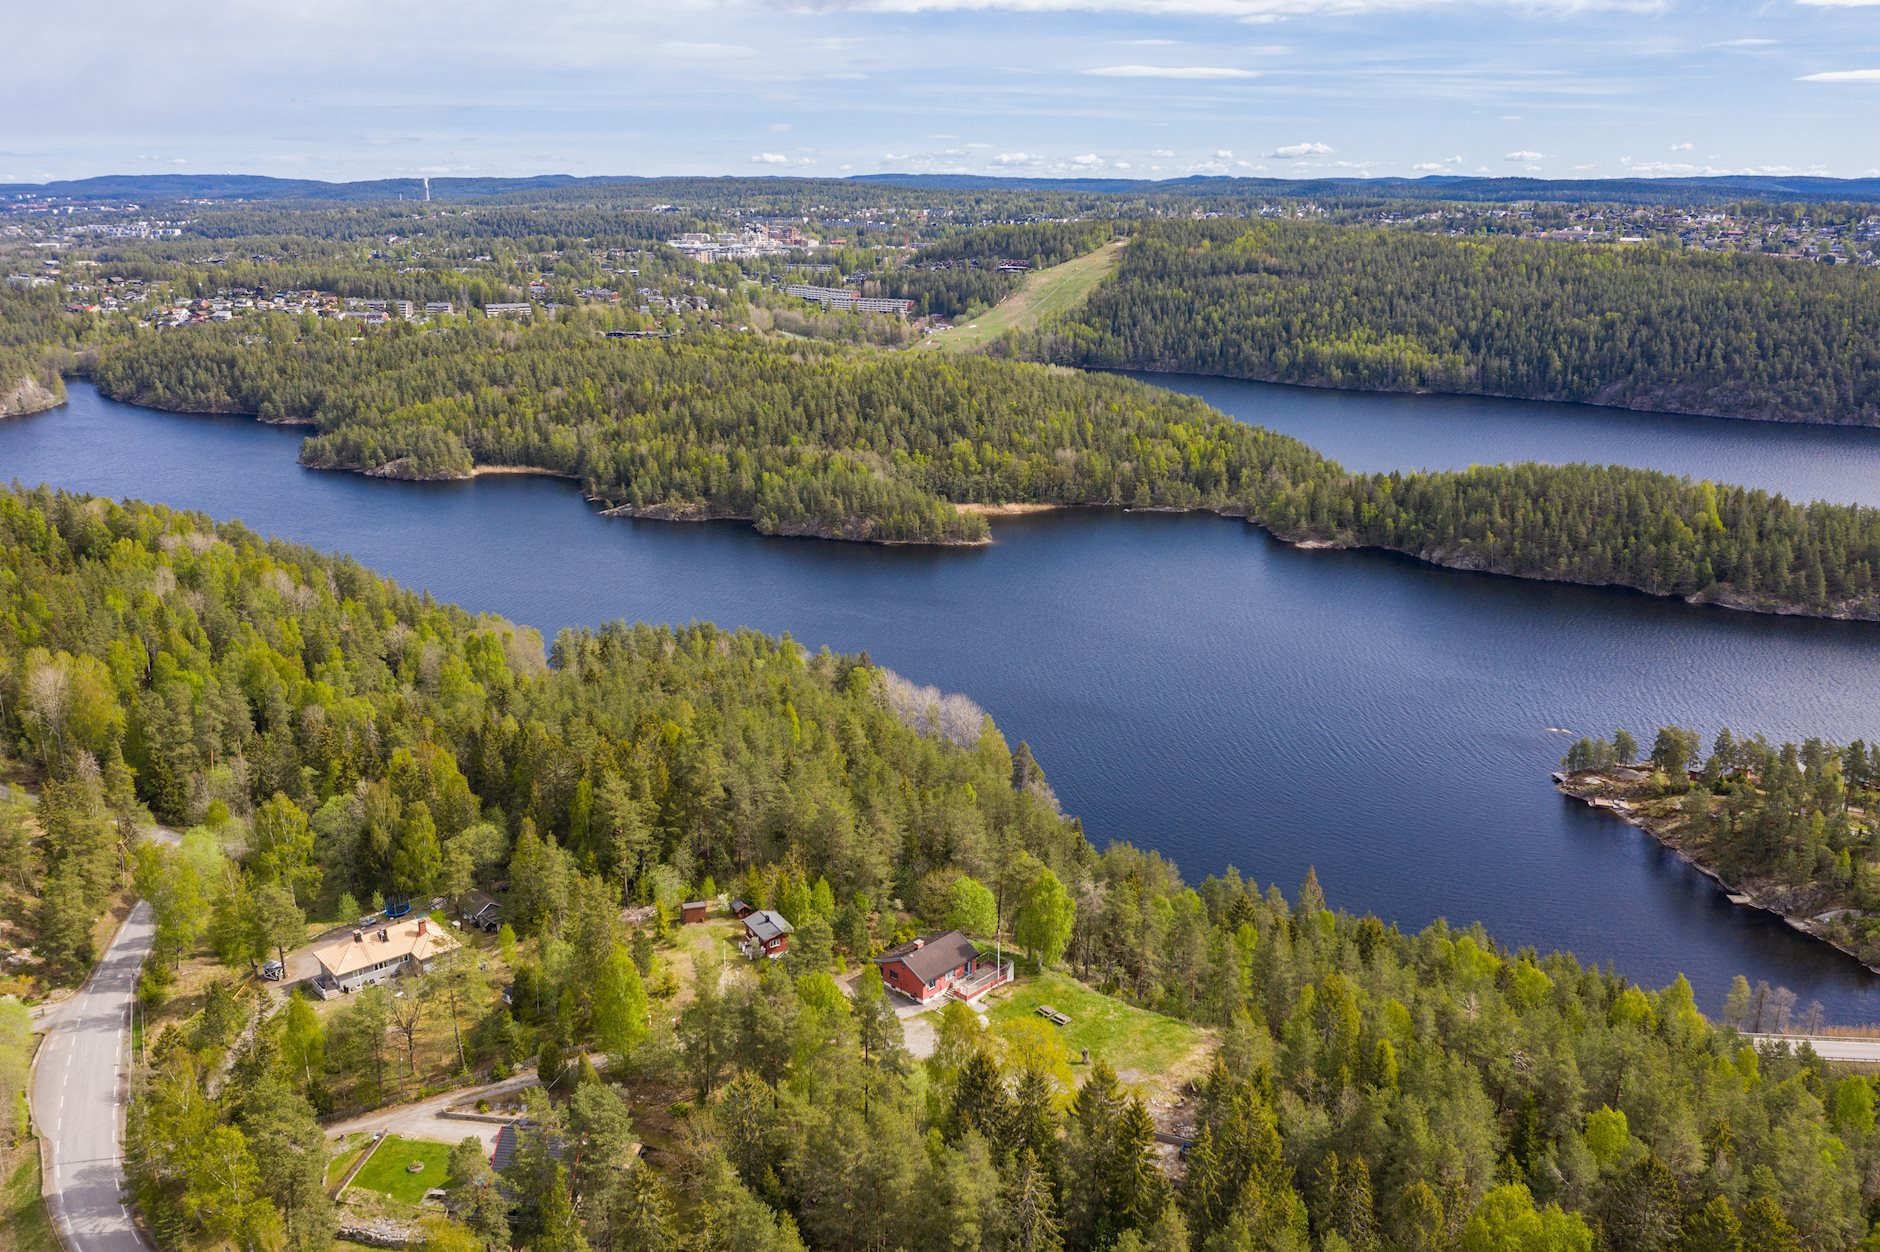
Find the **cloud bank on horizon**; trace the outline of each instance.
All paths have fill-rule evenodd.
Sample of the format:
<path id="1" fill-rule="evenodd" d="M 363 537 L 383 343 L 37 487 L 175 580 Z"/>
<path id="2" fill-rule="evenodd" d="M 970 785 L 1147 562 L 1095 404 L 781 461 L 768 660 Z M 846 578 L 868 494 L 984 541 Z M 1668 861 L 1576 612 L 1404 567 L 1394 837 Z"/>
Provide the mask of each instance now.
<path id="1" fill-rule="evenodd" d="M 456 0 L 445 12 L 424 0 L 196 0 L 188 15 L 118 0 L 25 6 L 8 20 L 18 46 L 50 50 L 12 65 L 0 83 L 0 182 L 178 170 L 340 179 L 447 174 L 788 173 L 832 176 L 883 171 L 1092 176 L 1521 174 L 1554 177 L 1744 173 L 1880 174 L 1880 86 L 1880 0 L 670 0 L 656 7 L 638 0 Z"/>

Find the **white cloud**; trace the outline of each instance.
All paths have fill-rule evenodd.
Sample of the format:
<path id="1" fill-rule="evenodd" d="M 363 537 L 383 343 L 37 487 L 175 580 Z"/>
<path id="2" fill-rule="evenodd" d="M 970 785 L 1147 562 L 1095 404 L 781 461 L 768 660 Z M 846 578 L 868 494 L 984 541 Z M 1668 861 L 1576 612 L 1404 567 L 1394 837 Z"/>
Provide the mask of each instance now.
<path id="1" fill-rule="evenodd" d="M 1674 152 L 1691 151 L 1694 149 L 1694 144 L 1689 142 L 1671 144 L 1669 150 Z"/>
<path id="2" fill-rule="evenodd" d="M 825 0 L 825 6 L 886 13 L 954 12 L 982 12 L 1132 14 L 1162 18 L 1193 17 L 1231 18 L 1252 24 L 1266 24 L 1305 16 L 1348 16 L 1385 12 L 1412 12 L 1462 7 L 1461 0 Z M 1519 8 L 1539 12 L 1573 14 L 1596 10 L 1660 11 L 1668 7 L 1666 0 L 1521 0 Z M 1828 3 L 1846 3 L 1850 0 L 1824 0 Z M 1880 0 L 1852 0 L 1858 4 Z"/>
<path id="3" fill-rule="evenodd" d="M 1809 82 L 1880 82 L 1880 69 L 1861 69 L 1855 70 L 1820 72 L 1802 76 L 1796 81 Z"/>
<path id="4" fill-rule="evenodd" d="M 1084 169 L 1101 167 L 1104 163 L 1102 158 L 1094 153 L 1087 153 L 1072 157 L 1070 162 L 1073 166 Z"/>
<path id="5" fill-rule="evenodd" d="M 1320 142 L 1301 142 L 1280 147 L 1266 154 L 1270 158 L 1287 159 L 1291 160 L 1305 157 L 1327 155 L 1335 151 L 1331 146 Z"/>
<path id="6" fill-rule="evenodd" d="M 1546 159 L 1544 154 L 1530 150 L 1518 150 L 1504 154 L 1504 160 L 1515 163 L 1531 164 Z"/>
<path id="7" fill-rule="evenodd" d="M 660 50 L 670 56 L 691 60 L 720 60 L 730 58 L 746 58 L 760 55 L 757 49 L 749 46 L 715 42 L 675 40 L 660 44 Z"/>
<path id="8" fill-rule="evenodd" d="M 772 152 L 763 152 L 750 156 L 751 163 L 782 166 L 790 164 L 790 158 L 783 154 Z"/>
<path id="9" fill-rule="evenodd" d="M 1420 172 L 1444 172 L 1460 166 L 1464 160 L 1460 155 L 1456 155 L 1439 162 L 1425 162 L 1414 165 L 1413 170 Z"/>
<path id="10" fill-rule="evenodd" d="M 1008 152 L 999 154 L 993 159 L 995 164 L 1002 166 L 1012 166 L 1033 164 L 1037 158 L 1025 152 Z"/>
<path id="11" fill-rule="evenodd" d="M 1172 158 L 1176 155 L 1173 150 L 1163 149 L 1155 149 L 1148 154 L 1153 158 L 1160 159 Z"/>
<path id="12" fill-rule="evenodd" d="M 1132 64 L 1099 67 L 1083 70 L 1084 75 L 1100 77 L 1193 80 L 1247 79 L 1259 76 L 1253 71 L 1228 67 L 1204 66 L 1157 66 Z"/>
<path id="13" fill-rule="evenodd" d="M 1223 149 L 1214 151 L 1213 159 L 1218 160 L 1232 160 L 1235 154 L 1230 150 Z"/>

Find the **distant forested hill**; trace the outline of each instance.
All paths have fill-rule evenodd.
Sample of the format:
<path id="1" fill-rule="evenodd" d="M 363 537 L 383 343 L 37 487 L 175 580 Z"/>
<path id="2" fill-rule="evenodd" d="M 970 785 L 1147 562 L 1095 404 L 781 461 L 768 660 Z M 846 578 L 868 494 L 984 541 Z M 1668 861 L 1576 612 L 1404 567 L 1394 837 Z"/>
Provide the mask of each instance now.
<path id="1" fill-rule="evenodd" d="M 1288 538 L 1401 551 L 1439 564 L 1551 580 L 1623 586 L 1751 608 L 1880 619 L 1880 509 L 1792 503 L 1778 496 L 1620 467 L 1515 465 L 1446 473 L 1353 475 L 1295 439 L 1235 421 L 1199 402 L 1126 379 L 969 357 L 830 349 L 729 334 L 660 342 L 608 341 L 576 322 L 520 328 L 482 323 L 440 335 L 405 326 L 366 336 L 280 318 L 146 335 L 101 357 L 93 377 L 108 394 L 168 408 L 314 419 L 320 430 L 302 452 L 307 464 L 409 478 L 462 477 L 484 464 L 536 466 L 578 478 L 591 496 L 636 516 L 751 518 L 764 532 L 879 541 L 972 542 L 986 538 L 985 518 L 953 507 L 965 503 L 1091 504 L 1210 510 L 1247 517 Z"/>
<path id="2" fill-rule="evenodd" d="M 1086 366 L 1161 369 L 1356 389 L 1493 394 L 1703 414 L 1807 422 L 1880 425 L 1880 271 L 1763 257 L 1560 244 L 1511 239 L 1458 239 L 1401 230 L 1357 230 L 1294 222 L 1207 221 L 1153 224 L 1136 232 L 1117 277 L 1098 290 L 1071 321 L 1042 336 L 1029 350 L 1047 359 Z"/>

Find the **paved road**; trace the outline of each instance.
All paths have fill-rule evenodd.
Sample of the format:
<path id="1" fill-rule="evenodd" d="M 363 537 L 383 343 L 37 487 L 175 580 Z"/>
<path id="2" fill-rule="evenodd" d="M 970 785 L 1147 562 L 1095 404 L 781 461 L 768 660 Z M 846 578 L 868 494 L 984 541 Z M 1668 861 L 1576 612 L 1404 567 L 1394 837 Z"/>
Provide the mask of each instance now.
<path id="1" fill-rule="evenodd" d="M 154 925 L 148 905 L 139 902 L 120 928 L 86 986 L 47 1019 L 46 1034 L 36 1058 L 32 1100 L 33 1112 L 46 1146 L 43 1184 L 52 1223 L 71 1252 L 148 1252 L 123 1199 L 122 1139 L 129 1067 L 129 1025 L 136 980 L 153 941 Z"/>
<path id="2" fill-rule="evenodd" d="M 1880 1039 L 1852 1037 L 1785 1035 L 1765 1035 L 1746 1036 L 1761 1046 L 1785 1043 L 1798 1046 L 1806 1041 L 1817 1055 L 1826 1060 L 1839 1061 L 1856 1061 L 1880 1063 Z"/>

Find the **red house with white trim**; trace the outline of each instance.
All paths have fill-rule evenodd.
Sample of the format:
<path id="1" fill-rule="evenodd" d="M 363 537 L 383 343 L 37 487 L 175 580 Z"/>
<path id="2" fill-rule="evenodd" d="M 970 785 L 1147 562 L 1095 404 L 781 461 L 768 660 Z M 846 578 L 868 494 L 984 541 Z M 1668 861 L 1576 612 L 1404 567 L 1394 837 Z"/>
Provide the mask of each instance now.
<path id="1" fill-rule="evenodd" d="M 952 930 L 936 936 L 919 938 L 887 950 L 874 958 L 886 986 L 923 1005 L 950 994 L 968 1002 L 1010 978 L 1011 965 L 988 960 L 962 931 Z"/>

